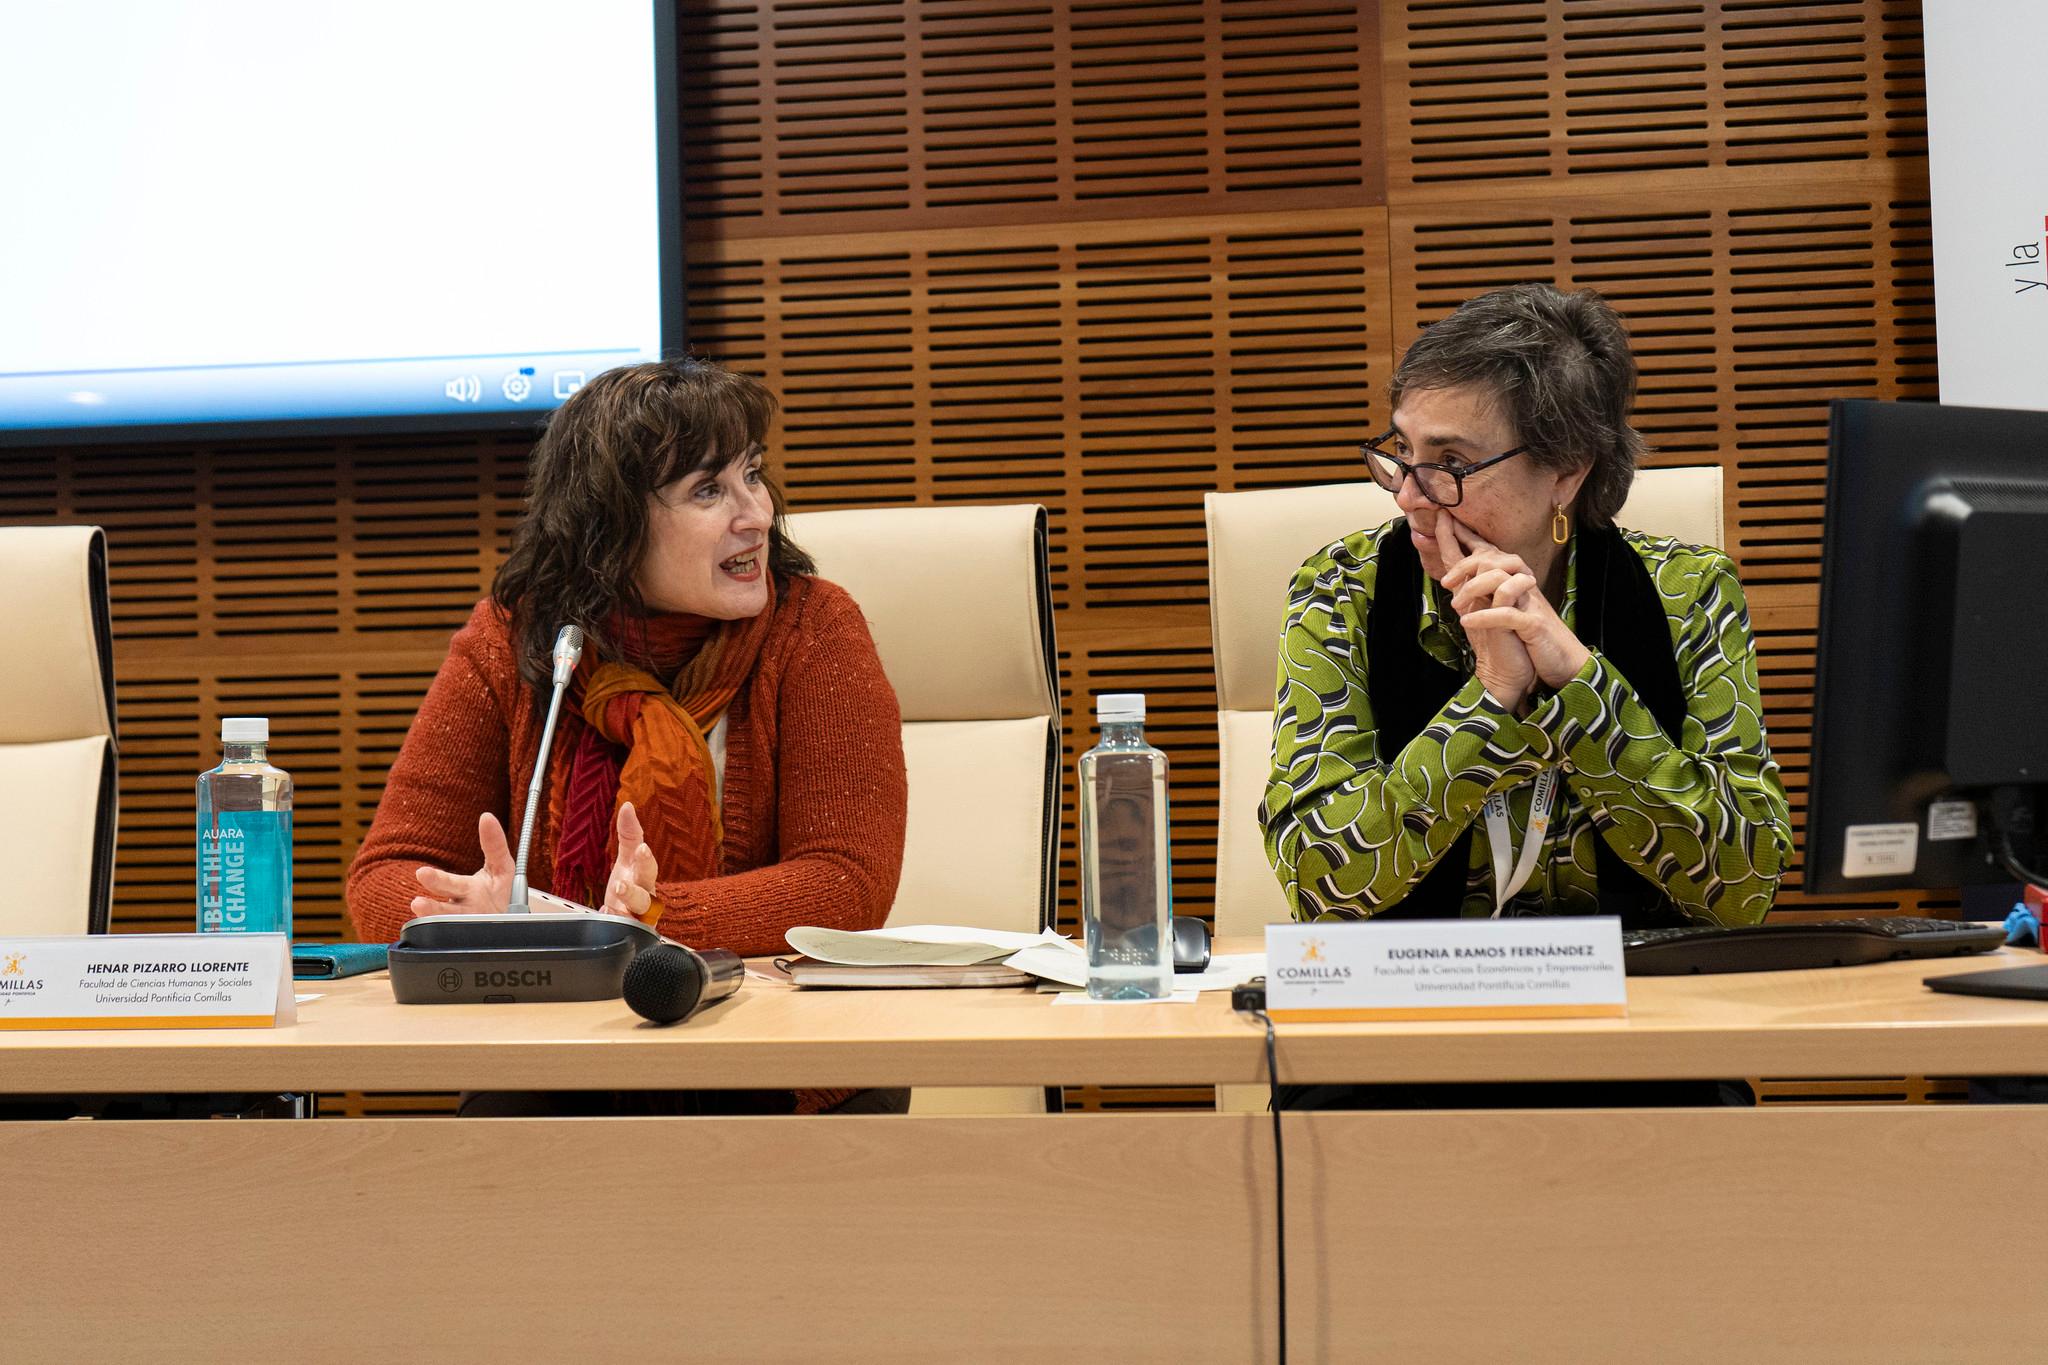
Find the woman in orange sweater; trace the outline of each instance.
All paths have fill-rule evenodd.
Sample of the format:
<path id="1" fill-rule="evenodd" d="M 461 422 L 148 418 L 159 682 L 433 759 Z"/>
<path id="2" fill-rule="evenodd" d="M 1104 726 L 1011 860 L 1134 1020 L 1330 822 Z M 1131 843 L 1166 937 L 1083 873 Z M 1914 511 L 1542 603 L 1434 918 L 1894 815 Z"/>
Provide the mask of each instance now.
<path id="1" fill-rule="evenodd" d="M 599 375 L 555 413 L 533 454 L 528 508 L 491 593 L 457 634 L 408 734 L 347 884 L 348 909 L 363 940 L 390 942 L 413 915 L 502 911 L 514 870 L 505 830 L 517 827 L 537 758 L 557 628 L 573 622 L 587 638 L 544 777 L 528 871 L 532 887 L 654 924 L 669 939 L 755 955 L 785 950 L 784 931 L 801 923 L 860 930 L 881 926 L 899 881 L 907 798 L 899 710 L 860 610 L 787 539 L 762 461 L 775 399 L 755 380 L 698 360 L 628 366 Z"/>

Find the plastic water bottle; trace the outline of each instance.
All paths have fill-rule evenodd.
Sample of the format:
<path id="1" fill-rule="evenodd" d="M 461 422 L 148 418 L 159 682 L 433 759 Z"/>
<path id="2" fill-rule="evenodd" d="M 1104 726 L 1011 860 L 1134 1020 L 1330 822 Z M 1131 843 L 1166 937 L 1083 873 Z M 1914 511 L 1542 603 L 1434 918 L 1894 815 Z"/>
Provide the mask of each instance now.
<path id="1" fill-rule="evenodd" d="M 196 797 L 197 928 L 202 932 L 281 932 L 289 937 L 292 926 L 292 778 L 267 762 L 268 719 L 239 717 L 221 720 L 222 763 L 197 778 Z"/>
<path id="2" fill-rule="evenodd" d="M 1162 999 L 1172 992 L 1171 888 L 1166 755 L 1144 740 L 1145 698 L 1143 694 L 1101 694 L 1096 700 L 1100 743 L 1079 758 L 1082 914 L 1088 965 L 1087 988 L 1092 999 Z"/>

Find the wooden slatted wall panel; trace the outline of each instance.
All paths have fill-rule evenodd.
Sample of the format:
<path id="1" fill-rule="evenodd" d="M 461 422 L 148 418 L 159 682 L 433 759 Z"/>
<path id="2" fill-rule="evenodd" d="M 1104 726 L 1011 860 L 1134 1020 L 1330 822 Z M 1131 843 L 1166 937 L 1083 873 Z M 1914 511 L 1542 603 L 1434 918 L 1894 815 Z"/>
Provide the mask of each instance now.
<path id="1" fill-rule="evenodd" d="M 1151 733 L 1173 757 L 1176 905 L 1206 915 L 1212 903 L 1215 802 L 1214 685 L 1209 665 L 1202 496 L 1207 489 L 1272 486 L 1350 477 L 1357 426 L 1385 388 L 1388 333 L 1385 238 L 1379 214 L 1322 210 L 1263 215 L 895 234 L 889 252 L 848 254 L 838 238 L 705 242 L 693 283 L 692 314 L 701 350 L 763 374 L 784 398 L 782 457 L 791 502 L 808 507 L 999 500 L 1043 502 L 1050 510 L 1054 591 L 1066 689 L 1069 758 L 1092 741 L 1094 692 L 1138 688 L 1151 695 Z M 1073 803 L 1068 802 L 1064 906 L 1072 914 Z"/>
<path id="2" fill-rule="evenodd" d="M 1379 200 L 1383 167 L 1374 6 L 1354 0 L 1000 0 L 857 0 L 836 4 L 713 2 L 683 6 L 683 46 L 697 54 L 687 80 L 691 217 L 722 236 L 889 233 L 910 227 L 1006 225 L 1231 211 L 1248 200 L 1265 210 Z"/>
<path id="3" fill-rule="evenodd" d="M 0 521 L 94 522 L 108 530 L 121 756 L 115 926 L 137 932 L 189 930 L 193 917 L 193 786 L 196 773 L 218 761 L 218 721 L 222 715 L 263 714 L 272 718 L 273 756 L 295 776 L 295 928 L 304 938 L 342 936 L 341 878 L 375 810 L 386 771 L 453 631 L 485 592 L 521 506 L 526 443 L 502 438 L 425 439 L 341 444 L 306 441 L 224 447 L 76 450 L 9 456 L 0 478 Z"/>
<path id="4" fill-rule="evenodd" d="M 684 0 L 692 323 L 701 349 L 767 376 L 785 398 L 784 475 L 797 507 L 1040 500 L 1051 509 L 1069 749 L 1087 744 L 1094 691 L 1144 689 L 1175 767 L 1176 900 L 1184 911 L 1209 907 L 1215 771 L 1200 492 L 1349 478 L 1356 437 L 1381 423 L 1388 366 L 1412 331 L 1485 286 L 1529 277 L 1602 288 L 1628 317 L 1645 365 L 1642 419 L 1662 462 L 1719 462 L 1729 474 L 1730 542 L 1752 591 L 1773 737 L 1798 801 L 1803 795 L 1827 396 L 1931 397 L 1934 377 L 1918 10 L 1912 3 L 1628 0 L 1157 0 L 851 0 L 847 3 Z M 272 713 L 279 757 L 301 779 L 300 925 L 313 935 L 339 932 L 338 880 L 448 633 L 487 584 L 518 506 L 523 444 L 502 437 L 12 452 L 0 457 L 0 521 L 95 520 L 111 532 L 123 749 L 118 925 L 167 929 L 188 921 L 190 786 L 222 712 Z M 1073 913 L 1071 799 L 1065 903 Z"/>
<path id="5" fill-rule="evenodd" d="M 1413 0 L 1392 6 L 1384 40 L 1390 185 L 1397 200 L 1452 186 L 1538 181 L 1583 190 L 1604 176 L 1655 171 L 1679 173 L 1666 182 L 1779 167 L 1781 184 L 1886 158 L 1925 158 L 1925 111 L 1918 4 L 1890 0 L 1723 0 L 1714 4 L 1672 0 Z"/>

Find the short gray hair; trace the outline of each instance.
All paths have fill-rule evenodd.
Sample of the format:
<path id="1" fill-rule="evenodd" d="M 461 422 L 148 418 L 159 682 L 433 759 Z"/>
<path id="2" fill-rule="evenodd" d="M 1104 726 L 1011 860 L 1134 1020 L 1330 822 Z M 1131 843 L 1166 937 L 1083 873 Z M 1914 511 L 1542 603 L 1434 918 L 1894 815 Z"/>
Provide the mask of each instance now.
<path id="1" fill-rule="evenodd" d="M 1518 440 L 1536 463 L 1559 472 L 1591 466 L 1575 502 L 1578 521 L 1596 527 L 1610 525 L 1626 498 L 1647 443 L 1629 423 L 1637 386 L 1637 367 L 1621 320 L 1604 298 L 1589 289 L 1567 294 L 1547 284 L 1529 283 L 1498 289 L 1468 300 L 1447 317 L 1428 327 L 1411 345 L 1394 372 L 1390 396 L 1394 408 L 1408 391 L 1470 386 L 1491 392 L 1513 424 Z"/>

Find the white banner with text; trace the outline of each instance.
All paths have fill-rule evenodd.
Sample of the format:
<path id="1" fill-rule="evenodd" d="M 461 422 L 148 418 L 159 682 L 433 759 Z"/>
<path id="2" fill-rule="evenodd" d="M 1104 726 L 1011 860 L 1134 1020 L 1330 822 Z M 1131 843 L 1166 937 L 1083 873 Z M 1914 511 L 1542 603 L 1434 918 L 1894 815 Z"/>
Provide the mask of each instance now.
<path id="1" fill-rule="evenodd" d="M 1944 404 L 2048 411 L 2048 139 L 2042 136 L 2040 93 L 2042 54 L 2048 51 L 2048 4 L 2040 0 L 1926 0 L 1923 5 L 1940 399 Z"/>

